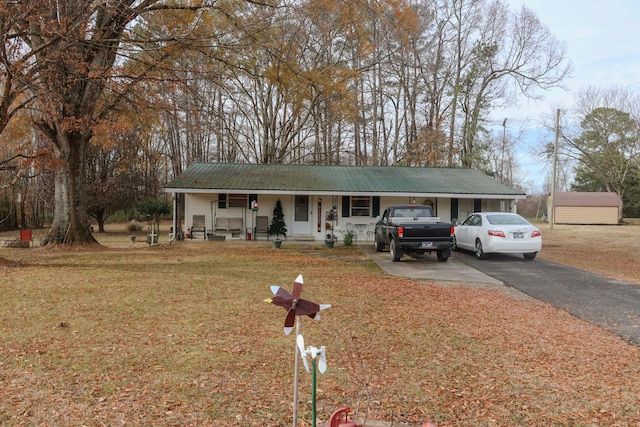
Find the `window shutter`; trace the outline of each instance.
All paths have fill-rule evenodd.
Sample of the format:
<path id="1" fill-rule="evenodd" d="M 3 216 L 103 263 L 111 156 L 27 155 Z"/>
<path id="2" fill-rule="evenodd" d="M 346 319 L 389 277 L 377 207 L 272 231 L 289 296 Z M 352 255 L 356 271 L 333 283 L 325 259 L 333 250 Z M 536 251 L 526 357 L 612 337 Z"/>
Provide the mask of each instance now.
<path id="1" fill-rule="evenodd" d="M 458 219 L 458 214 L 459 202 L 457 198 L 452 198 L 450 203 L 451 221 L 455 223 Z"/>
<path id="2" fill-rule="evenodd" d="M 227 195 L 225 194 L 219 194 L 218 203 L 218 208 L 220 208 L 222 209 L 227 207 L 227 202 L 226 204 L 227 199 Z"/>
<path id="3" fill-rule="evenodd" d="M 343 196 L 342 199 L 342 216 L 343 218 L 350 217 L 350 196 Z"/>
<path id="4" fill-rule="evenodd" d="M 380 215 L 380 197 L 378 196 L 373 196 L 372 201 L 372 217 L 375 218 Z"/>
<path id="5" fill-rule="evenodd" d="M 252 207 L 252 202 L 255 201 L 257 202 L 258 200 L 258 195 L 256 194 L 249 194 L 248 203 L 248 209 L 251 209 Z"/>

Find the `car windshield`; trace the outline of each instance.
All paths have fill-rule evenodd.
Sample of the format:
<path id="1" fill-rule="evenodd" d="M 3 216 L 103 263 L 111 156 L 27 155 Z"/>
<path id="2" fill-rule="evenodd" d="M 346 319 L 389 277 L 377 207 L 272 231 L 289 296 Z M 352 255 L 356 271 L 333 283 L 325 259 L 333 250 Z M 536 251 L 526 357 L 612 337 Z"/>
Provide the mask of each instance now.
<path id="1" fill-rule="evenodd" d="M 528 225 L 530 224 L 527 220 L 522 217 L 518 215 L 496 214 L 492 214 L 486 216 L 489 223 L 493 225 Z"/>

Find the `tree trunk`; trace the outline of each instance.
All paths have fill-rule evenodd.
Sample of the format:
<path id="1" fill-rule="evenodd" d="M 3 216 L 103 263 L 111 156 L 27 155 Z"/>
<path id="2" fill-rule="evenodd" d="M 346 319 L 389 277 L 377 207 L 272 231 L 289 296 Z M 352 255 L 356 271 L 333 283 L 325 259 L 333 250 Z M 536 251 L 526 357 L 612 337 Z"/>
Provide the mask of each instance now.
<path id="1" fill-rule="evenodd" d="M 98 223 L 98 232 L 101 233 L 105 233 L 105 223 L 107 216 L 104 210 L 100 210 L 99 216 L 98 214 L 96 220 Z"/>
<path id="2" fill-rule="evenodd" d="M 85 158 L 86 148 L 89 136 L 85 134 L 58 132 L 56 136 L 55 146 L 59 160 L 55 170 L 55 193 L 54 220 L 51 228 L 44 241 L 44 245 L 73 244 L 97 244 L 90 230 L 89 221 L 89 216 L 87 212 L 85 186 Z"/>

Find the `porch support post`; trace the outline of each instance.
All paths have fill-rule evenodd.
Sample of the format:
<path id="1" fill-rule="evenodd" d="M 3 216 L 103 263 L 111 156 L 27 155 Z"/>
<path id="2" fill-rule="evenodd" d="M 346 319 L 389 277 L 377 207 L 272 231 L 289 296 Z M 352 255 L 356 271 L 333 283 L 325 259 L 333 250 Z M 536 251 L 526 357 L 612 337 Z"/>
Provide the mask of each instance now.
<path id="1" fill-rule="evenodd" d="M 172 235 L 170 240 L 173 241 L 177 240 L 177 208 L 176 193 L 172 193 L 172 225 Z"/>

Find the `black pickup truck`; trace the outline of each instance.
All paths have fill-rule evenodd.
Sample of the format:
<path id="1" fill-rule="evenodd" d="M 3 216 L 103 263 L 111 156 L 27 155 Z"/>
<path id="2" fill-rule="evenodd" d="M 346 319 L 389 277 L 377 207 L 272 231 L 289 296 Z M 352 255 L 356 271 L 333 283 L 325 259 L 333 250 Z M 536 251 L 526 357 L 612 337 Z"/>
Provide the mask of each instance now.
<path id="1" fill-rule="evenodd" d="M 381 253 L 388 244 L 390 251 L 391 259 L 395 262 L 399 261 L 405 253 L 413 253 L 420 254 L 436 252 L 438 261 L 446 262 L 450 255 L 453 244 L 454 225 L 447 222 L 441 222 L 439 218 L 434 216 L 431 206 L 401 205 L 387 207 L 384 213 L 375 226 L 375 250 Z"/>

